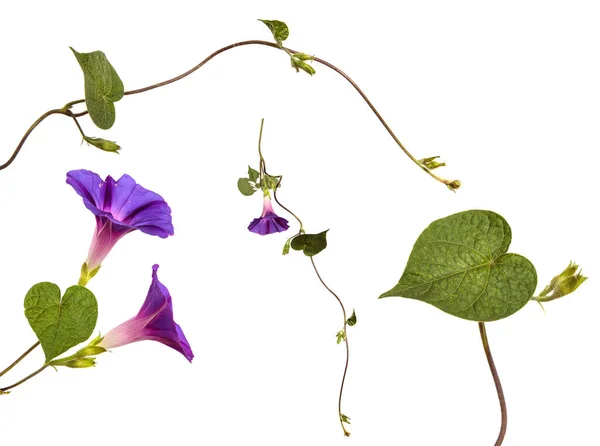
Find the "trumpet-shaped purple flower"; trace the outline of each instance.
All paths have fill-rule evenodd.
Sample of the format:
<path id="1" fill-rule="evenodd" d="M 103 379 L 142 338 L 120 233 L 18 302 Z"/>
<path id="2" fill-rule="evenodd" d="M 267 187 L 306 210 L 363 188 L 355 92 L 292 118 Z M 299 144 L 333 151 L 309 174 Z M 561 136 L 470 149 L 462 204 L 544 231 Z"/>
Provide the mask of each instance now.
<path id="1" fill-rule="evenodd" d="M 104 348 L 109 349 L 144 340 L 152 340 L 160 342 L 174 349 L 183 355 L 191 362 L 194 356 L 190 346 L 181 328 L 173 319 L 172 299 L 167 288 L 157 279 L 157 270 L 160 265 L 153 265 L 152 282 L 145 301 L 137 315 L 108 332 L 97 345 Z"/>
<path id="2" fill-rule="evenodd" d="M 67 181 L 83 199 L 85 206 L 96 216 L 96 227 L 86 262 L 82 270 L 80 285 L 85 285 L 98 269 L 104 259 L 118 240 L 128 233 L 138 229 L 142 232 L 164 238 L 174 233 L 171 216 L 171 209 L 161 196 L 140 186 L 128 175 L 124 175 L 116 182 L 110 175 L 104 181 L 96 174 L 87 170 L 75 170 L 67 173 Z"/>
<path id="3" fill-rule="evenodd" d="M 253 220 L 248 227 L 251 232 L 263 235 L 286 231 L 289 227 L 288 221 L 284 218 L 279 216 L 274 213 L 270 198 L 265 195 L 263 203 L 263 211 L 261 217 Z"/>

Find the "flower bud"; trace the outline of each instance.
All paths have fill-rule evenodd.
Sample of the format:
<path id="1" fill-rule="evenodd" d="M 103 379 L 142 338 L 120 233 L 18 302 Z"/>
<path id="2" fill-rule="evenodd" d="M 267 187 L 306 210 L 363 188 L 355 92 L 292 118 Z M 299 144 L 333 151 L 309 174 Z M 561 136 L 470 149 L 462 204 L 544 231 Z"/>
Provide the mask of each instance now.
<path id="1" fill-rule="evenodd" d="M 298 53 L 294 53 L 294 57 L 302 61 L 313 60 L 314 60 L 314 56 L 309 55 L 304 53 L 296 52 Z"/>
<path id="2" fill-rule="evenodd" d="M 95 359 L 93 358 L 80 358 L 70 361 L 66 362 L 62 364 L 56 364 L 58 365 L 62 365 L 71 368 L 85 368 L 94 367 L 95 365 Z"/>
<path id="3" fill-rule="evenodd" d="M 88 345 L 77 352 L 76 355 L 81 358 L 89 356 L 94 356 L 106 352 L 106 349 L 102 347 L 97 345 L 93 346 Z"/>
<path id="4" fill-rule="evenodd" d="M 300 69 L 312 76 L 316 73 L 316 70 L 310 65 L 303 61 L 292 56 L 291 58 L 291 62 L 293 69 L 294 67 L 298 73 Z"/>
<path id="5" fill-rule="evenodd" d="M 446 166 L 446 162 L 440 162 L 434 161 L 440 156 L 434 156 L 432 157 L 424 158 L 419 160 L 419 163 L 424 167 L 430 170 L 437 169 L 435 168 Z"/>
<path id="6" fill-rule="evenodd" d="M 540 302 L 547 302 L 567 295 L 575 291 L 587 278 L 581 274 L 581 271 L 576 263 L 570 262 L 567 268 L 561 273 L 553 278 L 548 286 L 546 286 L 537 299 Z"/>
<path id="7" fill-rule="evenodd" d="M 446 184 L 448 188 L 452 191 L 455 191 L 461 187 L 461 181 L 459 180 L 454 180 Z"/>
<path id="8" fill-rule="evenodd" d="M 111 141 L 100 138 L 84 136 L 84 140 L 89 144 L 94 146 L 104 151 L 117 153 L 122 148 L 115 142 Z"/>
<path id="9" fill-rule="evenodd" d="M 287 255 L 289 254 L 291 241 L 293 237 L 292 237 L 285 242 L 282 252 L 283 255 Z"/>

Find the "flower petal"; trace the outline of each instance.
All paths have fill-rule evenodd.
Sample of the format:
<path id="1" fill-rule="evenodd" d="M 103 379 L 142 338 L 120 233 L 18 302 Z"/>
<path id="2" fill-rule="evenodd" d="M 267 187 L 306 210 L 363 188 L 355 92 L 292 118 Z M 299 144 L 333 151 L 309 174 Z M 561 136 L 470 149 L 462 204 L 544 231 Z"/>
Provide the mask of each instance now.
<path id="1" fill-rule="evenodd" d="M 182 349 L 181 353 L 191 362 L 194 357 L 191 347 L 184 334 L 181 328 L 178 324 L 175 324 L 180 344 Z"/>
<path id="2" fill-rule="evenodd" d="M 162 197 L 158 194 L 144 188 L 133 180 L 130 176 L 125 174 L 115 183 L 112 196 L 111 212 L 114 217 L 125 224 L 135 227 L 143 232 L 153 235 L 157 235 L 163 238 L 174 233 L 171 221 L 171 209 Z"/>
<path id="3" fill-rule="evenodd" d="M 150 317 L 157 313 L 166 305 L 171 306 L 171 297 L 168 290 L 158 279 L 157 272 L 159 265 L 155 264 L 152 268 L 152 281 L 146 298 L 136 317 L 137 318 L 145 318 Z"/>
<path id="4" fill-rule="evenodd" d="M 102 186 L 104 182 L 97 174 L 88 170 L 75 170 L 67 172 L 67 178 L 66 182 L 72 186 L 75 190 L 83 199 L 85 206 L 96 215 L 104 215 L 102 207 L 104 200 L 104 190 Z"/>
<path id="5" fill-rule="evenodd" d="M 86 207 L 96 215 L 107 217 L 116 224 L 125 225 L 151 235 L 155 235 L 164 238 L 174 234 L 174 229 L 172 224 L 171 209 L 162 197 L 154 192 L 148 190 L 137 184 L 133 178 L 125 174 L 117 182 L 109 175 L 104 182 L 97 174 L 84 169 L 67 172 L 67 181 L 83 199 Z"/>
<path id="6" fill-rule="evenodd" d="M 264 217 L 259 218 L 255 218 L 250 224 L 248 228 L 251 232 L 256 233 L 261 235 L 265 235 L 284 231 L 288 229 L 289 227 L 288 221 L 285 218 L 277 216 L 278 215 L 272 213 Z"/>
<path id="7" fill-rule="evenodd" d="M 277 232 L 282 232 L 288 229 L 289 227 L 288 221 L 284 218 L 275 215 L 273 219 L 271 220 L 276 229 Z"/>

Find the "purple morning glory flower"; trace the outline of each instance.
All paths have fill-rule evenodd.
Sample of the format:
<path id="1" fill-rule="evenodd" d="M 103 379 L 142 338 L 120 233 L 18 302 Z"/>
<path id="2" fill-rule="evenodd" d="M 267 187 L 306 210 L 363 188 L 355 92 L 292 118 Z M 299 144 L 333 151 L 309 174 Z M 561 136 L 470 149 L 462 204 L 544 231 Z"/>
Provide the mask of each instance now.
<path id="1" fill-rule="evenodd" d="M 157 341 L 179 352 L 191 362 L 194 356 L 190 346 L 181 328 L 173 319 L 172 299 L 167 288 L 157 279 L 157 271 L 159 265 L 153 265 L 152 282 L 145 301 L 137 315 L 108 332 L 97 345 L 104 348 L 109 349 L 144 340 L 152 340 Z"/>
<path id="2" fill-rule="evenodd" d="M 118 240 L 128 233 L 137 229 L 145 233 L 165 238 L 174 233 L 171 216 L 171 209 L 161 196 L 140 186 L 133 178 L 126 174 L 116 181 L 109 175 L 104 182 L 96 173 L 86 170 L 74 170 L 67 173 L 67 181 L 83 199 L 85 206 L 96 216 L 96 227 L 86 262 L 83 266 L 79 285 L 84 285 L 94 276 L 104 259 Z"/>
<path id="3" fill-rule="evenodd" d="M 263 203 L 263 211 L 261 217 L 253 220 L 248 227 L 251 232 L 263 235 L 286 231 L 289 227 L 288 221 L 284 218 L 280 217 L 274 213 L 270 198 L 265 195 Z"/>

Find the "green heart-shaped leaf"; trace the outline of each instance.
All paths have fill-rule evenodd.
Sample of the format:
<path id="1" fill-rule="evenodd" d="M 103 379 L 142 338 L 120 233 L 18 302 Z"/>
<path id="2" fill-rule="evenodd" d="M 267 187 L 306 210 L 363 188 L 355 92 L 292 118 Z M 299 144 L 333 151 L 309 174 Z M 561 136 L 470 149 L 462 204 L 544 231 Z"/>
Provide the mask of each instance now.
<path id="1" fill-rule="evenodd" d="M 529 260 L 517 254 L 506 254 L 511 241 L 511 229 L 504 218 L 492 211 L 472 210 L 455 214 L 433 222 L 419 237 L 414 246 L 403 274 L 396 286 L 379 297 L 399 296 L 416 299 L 429 303 L 450 314 L 465 319 L 477 321 L 493 321 L 507 317 L 522 308 L 532 298 L 537 282 L 536 270 Z"/>
<path id="2" fill-rule="evenodd" d="M 313 256 L 319 253 L 327 247 L 326 233 L 329 231 L 327 230 L 317 234 L 303 234 L 299 235 L 292 239 L 291 244 L 292 249 L 297 250 L 302 250 L 306 256 Z"/>
<path id="3" fill-rule="evenodd" d="M 246 196 L 250 196 L 256 192 L 256 188 L 251 184 L 248 178 L 239 178 L 237 184 L 238 189 L 242 194 Z"/>
<path id="4" fill-rule="evenodd" d="M 95 51 L 90 53 L 79 53 L 71 48 L 84 74 L 85 94 L 86 106 L 90 116 L 95 125 L 102 129 L 109 129 L 115 123 L 115 110 L 114 103 L 120 100 L 124 94 L 124 88 L 123 83 L 103 52 L 99 51 Z"/>
<path id="5" fill-rule="evenodd" d="M 274 38 L 279 45 L 289 37 L 289 30 L 287 26 L 284 22 L 276 20 L 267 20 L 259 19 L 259 21 L 263 22 L 270 30 L 273 34 Z"/>
<path id="6" fill-rule="evenodd" d="M 62 299 L 59 287 L 53 283 L 43 282 L 35 285 L 28 291 L 24 301 L 25 315 L 38 338 L 44 351 L 47 362 L 76 345 L 87 340 L 91 335 L 95 327 L 98 313 L 97 302 L 93 293 L 83 286 L 73 286 L 67 289 Z"/>

